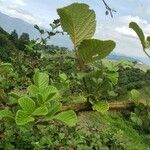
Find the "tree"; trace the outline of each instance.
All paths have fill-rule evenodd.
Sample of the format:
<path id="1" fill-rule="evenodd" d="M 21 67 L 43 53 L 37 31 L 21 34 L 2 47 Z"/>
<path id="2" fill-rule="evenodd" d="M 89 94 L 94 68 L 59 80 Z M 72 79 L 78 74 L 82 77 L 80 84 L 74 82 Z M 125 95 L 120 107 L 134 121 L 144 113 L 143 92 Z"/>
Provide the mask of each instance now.
<path id="1" fill-rule="evenodd" d="M 7 36 L 10 34 L 8 33 L 4 30 L 4 29 L 0 27 L 0 34 L 3 34 Z"/>
<path id="2" fill-rule="evenodd" d="M 18 44 L 18 35 L 16 31 L 17 30 L 13 30 L 10 35 L 9 38 L 12 43 L 14 43 L 14 44 L 17 48 Z"/>
<path id="3" fill-rule="evenodd" d="M 8 39 L 6 35 L 2 34 L 0 34 L 0 60 L 5 61 L 10 61 L 11 56 L 12 58 L 13 52 L 15 52 L 16 49 L 12 42 Z"/>
<path id="4" fill-rule="evenodd" d="M 29 34 L 27 33 L 22 33 L 22 34 L 19 39 L 18 49 L 24 51 L 25 49 L 25 45 L 27 45 L 30 41 Z"/>

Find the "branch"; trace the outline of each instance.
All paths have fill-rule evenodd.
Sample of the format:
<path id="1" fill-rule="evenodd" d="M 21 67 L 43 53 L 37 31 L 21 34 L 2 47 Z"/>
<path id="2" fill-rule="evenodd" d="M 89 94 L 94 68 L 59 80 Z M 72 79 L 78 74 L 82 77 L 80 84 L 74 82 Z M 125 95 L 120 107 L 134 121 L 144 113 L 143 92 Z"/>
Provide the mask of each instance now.
<path id="1" fill-rule="evenodd" d="M 107 1 L 103 0 L 102 1 L 104 4 L 106 8 L 106 15 L 110 14 L 113 19 L 113 12 L 115 12 L 117 11 L 113 9 L 105 2 Z"/>

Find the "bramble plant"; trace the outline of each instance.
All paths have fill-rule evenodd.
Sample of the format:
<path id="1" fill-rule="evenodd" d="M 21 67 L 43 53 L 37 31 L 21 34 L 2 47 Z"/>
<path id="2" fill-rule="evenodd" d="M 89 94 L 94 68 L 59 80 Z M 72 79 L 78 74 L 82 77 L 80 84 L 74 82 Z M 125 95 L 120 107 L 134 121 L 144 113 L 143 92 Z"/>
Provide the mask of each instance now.
<path id="1" fill-rule="evenodd" d="M 136 107 L 134 108 L 134 112 L 131 112 L 131 116 L 130 117 L 132 121 L 135 125 L 136 128 L 141 128 L 139 129 L 144 131 L 142 132 L 150 133 L 150 127 L 149 129 L 150 123 L 150 108 L 149 103 L 150 105 L 150 100 L 148 99 L 144 102 L 146 103 L 142 103 L 141 100 L 141 93 L 138 91 L 134 89 L 131 92 L 131 99 L 134 103 Z"/>
<path id="2" fill-rule="evenodd" d="M 17 79 L 17 75 L 14 70 L 14 66 L 13 68 L 12 64 L 8 63 L 0 63 L 0 91 L 1 91 L 0 94 L 0 95 L 4 95 L 1 93 L 2 91 L 4 92 L 8 92 L 13 88 L 15 84 Z"/>
<path id="3" fill-rule="evenodd" d="M 80 71 L 82 72 L 86 72 L 86 65 L 93 63 L 102 59 L 109 55 L 115 47 L 115 42 L 110 40 L 103 41 L 98 39 L 92 39 L 96 29 L 96 18 L 94 10 L 91 10 L 88 5 L 81 3 L 73 3 L 73 4 L 57 10 L 58 14 L 60 17 L 60 23 L 63 30 L 63 31 L 68 33 L 72 42 L 74 46 L 74 50 Z M 87 86 L 86 78 L 84 77 L 83 76 L 83 81 L 84 85 L 87 90 L 90 96 L 90 92 Z M 88 101 L 89 101 L 89 96 L 87 97 Z M 93 107 L 96 108 L 98 107 Z"/>
<path id="4" fill-rule="evenodd" d="M 78 60 L 80 69 L 83 69 L 85 64 L 86 64 L 105 58 L 115 47 L 116 43 L 110 40 L 106 41 L 104 41 L 96 39 L 92 39 L 96 29 L 96 23 L 95 14 L 94 10 L 89 9 L 89 6 L 85 4 L 81 3 L 74 3 L 66 7 L 58 9 L 57 11 L 60 18 L 61 28 L 62 26 L 63 31 L 68 33 L 73 43 L 76 56 Z M 86 21 L 86 25 L 85 23 Z"/>
<path id="5" fill-rule="evenodd" d="M 38 30 L 40 34 L 41 38 L 40 36 L 40 39 L 37 39 L 37 41 L 39 44 L 46 45 L 47 44 L 47 40 L 56 35 L 57 34 L 63 34 L 63 32 L 58 30 L 57 28 L 60 26 L 60 20 L 58 19 L 56 19 L 53 21 L 54 22 L 49 24 L 51 28 L 51 30 L 49 31 L 45 31 L 47 30 L 41 29 L 38 25 L 34 25 L 34 28 Z"/>
<path id="6" fill-rule="evenodd" d="M 57 10 L 60 18 L 52 22 L 50 31 L 43 30 L 38 26 L 34 26 L 40 33 L 41 37 L 36 40 L 30 40 L 28 34 L 24 33 L 19 38 L 15 30 L 10 34 L 0 28 L 0 36 L 2 32 L 2 41 L 0 47 L 1 52 L 0 59 L 0 149 L 23 150 L 29 149 L 34 150 L 44 149 L 51 150 L 96 150 L 100 149 L 111 150 L 146 150 L 150 149 L 150 110 L 149 99 L 150 95 L 149 91 L 150 75 L 150 70 L 141 69 L 126 61 L 111 61 L 104 58 L 110 54 L 115 47 L 115 42 L 111 40 L 105 40 L 93 39 L 96 28 L 96 16 L 94 10 L 90 9 L 88 5 L 81 3 L 73 3 L 73 4 Z M 49 39 L 59 33 L 68 34 L 74 46 L 74 50 L 72 51 L 66 48 L 52 45 L 47 45 Z M 142 38 L 143 48 L 148 48 L 148 41 L 144 42 L 146 38 Z M 107 10 L 106 15 L 108 14 L 109 8 L 106 4 Z M 132 102 L 127 101 L 132 99 Z M 8 52 L 12 51 L 12 54 Z"/>
<path id="7" fill-rule="evenodd" d="M 19 98 L 18 100 L 19 108 L 14 109 L 18 111 L 14 112 L 11 108 L 7 108 L 3 110 L 0 111 L 0 119 L 6 118 L 10 118 L 14 119 L 15 117 L 15 121 L 17 125 L 23 125 L 27 124 L 31 122 L 34 124 L 37 124 L 41 122 L 48 122 L 51 120 L 58 120 L 69 126 L 73 126 L 77 123 L 77 118 L 75 112 L 71 110 L 60 112 L 61 110 L 61 104 L 59 101 L 59 93 L 57 89 L 53 86 L 49 85 L 49 77 L 46 73 L 42 73 L 37 71 L 34 76 L 33 78 L 34 82 L 34 84 L 30 85 L 27 90 L 27 94 L 23 96 L 18 95 L 14 93 L 10 95 L 12 95 Z"/>

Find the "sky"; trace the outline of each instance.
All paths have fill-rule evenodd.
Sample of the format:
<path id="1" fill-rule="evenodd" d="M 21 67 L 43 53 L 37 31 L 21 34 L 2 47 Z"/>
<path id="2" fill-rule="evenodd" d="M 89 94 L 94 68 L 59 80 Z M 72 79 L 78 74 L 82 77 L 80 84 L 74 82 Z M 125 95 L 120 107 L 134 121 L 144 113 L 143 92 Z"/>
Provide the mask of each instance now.
<path id="1" fill-rule="evenodd" d="M 128 28 L 129 22 L 134 21 L 138 23 L 144 31 L 146 35 L 150 35 L 150 0 L 106 0 L 110 7 L 116 10 L 117 12 L 113 14 L 113 18 L 104 14 L 106 10 L 104 5 L 101 0 L 0 0 L 0 12 L 4 13 L 12 17 L 19 18 L 24 20 L 32 24 L 37 24 L 43 27 L 49 28 L 49 24 L 55 19 L 59 18 L 57 14 L 57 9 L 65 6 L 74 2 L 79 2 L 88 4 L 92 10 L 93 9 L 96 12 L 97 26 L 96 32 L 94 37 L 103 40 L 114 40 L 116 43 L 116 47 L 114 51 L 115 52 L 129 56 L 136 57 L 146 57 L 143 51 L 140 43 L 136 35 L 132 30 Z"/>

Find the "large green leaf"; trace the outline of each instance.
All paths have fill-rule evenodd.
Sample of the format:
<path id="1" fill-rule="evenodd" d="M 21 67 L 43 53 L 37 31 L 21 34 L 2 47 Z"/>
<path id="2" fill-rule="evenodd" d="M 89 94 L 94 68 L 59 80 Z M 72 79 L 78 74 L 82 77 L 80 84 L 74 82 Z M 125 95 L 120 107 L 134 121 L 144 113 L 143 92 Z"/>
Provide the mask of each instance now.
<path id="1" fill-rule="evenodd" d="M 30 98 L 26 96 L 25 97 L 21 97 L 18 101 L 19 104 L 24 111 L 30 114 L 31 113 L 35 110 L 35 102 Z"/>
<path id="2" fill-rule="evenodd" d="M 84 63 L 88 63 L 101 59 L 105 58 L 106 56 L 110 54 L 115 47 L 116 43 L 110 40 L 106 41 L 103 41 L 95 39 L 88 39 L 81 42 L 81 43 L 78 49 L 80 58 Z"/>
<path id="3" fill-rule="evenodd" d="M 54 119 L 56 119 L 62 122 L 71 127 L 76 125 L 77 121 L 77 117 L 74 111 L 70 110 L 68 111 L 62 112 L 58 114 L 55 116 L 54 115 Z"/>
<path id="4" fill-rule="evenodd" d="M 132 21 L 129 25 L 129 28 L 133 29 L 136 33 L 140 40 L 143 48 L 145 48 L 145 38 L 144 34 L 142 30 L 138 25 L 137 23 L 133 22 Z"/>
<path id="5" fill-rule="evenodd" d="M 99 112 L 104 113 L 108 111 L 109 110 L 109 106 L 108 102 L 104 101 L 99 101 L 95 103 L 94 103 L 92 108 L 94 109 L 92 110 L 95 110 Z"/>
<path id="6" fill-rule="evenodd" d="M 34 79 L 34 83 L 38 88 L 42 89 L 46 87 L 47 85 L 48 87 L 49 81 L 49 76 L 45 73 L 37 72 L 34 74 L 33 81 Z"/>
<path id="7" fill-rule="evenodd" d="M 14 118 L 13 115 L 13 114 L 10 110 L 6 109 L 2 110 L 0 110 L 0 120 L 4 118 Z"/>
<path id="8" fill-rule="evenodd" d="M 15 120 L 17 125 L 24 125 L 30 122 L 33 122 L 34 120 L 34 118 L 28 115 L 25 111 L 19 110 L 18 110 L 16 114 Z"/>
<path id="9" fill-rule="evenodd" d="M 36 109 L 35 110 L 32 114 L 32 115 L 39 116 L 45 115 L 48 114 L 48 108 L 46 106 L 42 106 L 40 107 L 39 107 Z"/>
<path id="10" fill-rule="evenodd" d="M 95 13 L 93 10 L 89 9 L 89 6 L 85 4 L 79 3 L 74 3 L 66 7 L 62 8 L 61 8 L 57 10 L 60 17 L 60 20 L 63 31 L 68 33 L 70 36 L 75 46 L 78 46 L 82 40 L 83 41 L 85 39 L 90 39 L 94 35 L 96 27 Z"/>

